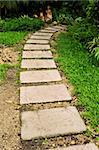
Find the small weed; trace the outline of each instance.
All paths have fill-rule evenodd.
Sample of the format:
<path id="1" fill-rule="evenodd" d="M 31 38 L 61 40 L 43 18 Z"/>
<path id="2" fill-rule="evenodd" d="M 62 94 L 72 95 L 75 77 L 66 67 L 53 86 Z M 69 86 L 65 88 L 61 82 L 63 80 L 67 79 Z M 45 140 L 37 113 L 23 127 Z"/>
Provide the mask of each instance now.
<path id="1" fill-rule="evenodd" d="M 4 80 L 5 78 L 6 80 L 6 74 L 8 70 L 8 69 L 12 67 L 12 65 L 4 64 L 0 64 L 0 82 Z"/>

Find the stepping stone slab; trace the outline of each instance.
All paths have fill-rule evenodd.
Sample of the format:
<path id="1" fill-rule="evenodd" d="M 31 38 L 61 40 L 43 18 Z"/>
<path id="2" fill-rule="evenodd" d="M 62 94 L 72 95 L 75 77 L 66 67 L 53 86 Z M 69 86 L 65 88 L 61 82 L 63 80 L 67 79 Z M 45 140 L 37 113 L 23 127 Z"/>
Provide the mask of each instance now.
<path id="1" fill-rule="evenodd" d="M 36 32 L 32 35 L 43 36 L 50 36 L 50 38 L 53 34 L 54 33 L 50 33 L 40 32 Z"/>
<path id="2" fill-rule="evenodd" d="M 79 145 L 71 146 L 66 148 L 62 148 L 50 149 L 51 150 L 99 150 L 95 144 L 93 143 L 88 143 L 90 144 L 83 145 Z"/>
<path id="3" fill-rule="evenodd" d="M 20 87 L 20 104 L 38 103 L 52 102 L 59 101 L 70 101 L 72 99 L 67 89 L 64 84 L 58 84 L 54 85 L 48 85 L 32 86 Z"/>
<path id="4" fill-rule="evenodd" d="M 52 26 L 56 29 L 64 30 L 66 27 L 64 26 Z"/>
<path id="5" fill-rule="evenodd" d="M 20 73 L 20 79 L 21 83 L 30 83 L 45 82 L 60 81 L 62 80 L 58 71 L 59 70 L 40 70 L 38 71 L 25 71 Z"/>
<path id="6" fill-rule="evenodd" d="M 28 43 L 33 44 L 31 43 L 36 44 L 48 44 L 50 42 L 47 40 L 39 40 L 35 39 L 37 40 L 30 39 L 29 40 L 28 39 L 26 43 Z"/>
<path id="7" fill-rule="evenodd" d="M 40 32 L 49 33 L 54 33 L 58 31 L 54 30 L 51 30 L 44 29 L 40 30 Z"/>
<path id="8" fill-rule="evenodd" d="M 52 68 L 56 68 L 56 65 L 53 59 L 23 59 L 21 64 L 21 68 L 30 68 L 39 69 Z"/>
<path id="9" fill-rule="evenodd" d="M 24 49 L 25 50 L 49 50 L 50 49 L 50 45 L 46 45 L 36 44 L 25 44 Z"/>
<path id="10" fill-rule="evenodd" d="M 59 29 L 52 27 L 46 27 L 48 28 L 44 28 L 49 31 L 50 30 L 56 32 L 60 30 L 61 29 Z"/>
<path id="11" fill-rule="evenodd" d="M 72 107 L 62 108 L 58 108 L 48 109 L 36 111 L 28 111 L 22 112 L 21 117 L 22 124 L 21 133 L 21 138 L 24 140 L 28 140 L 35 139 L 41 137 L 50 137 L 62 135 L 74 134 L 75 133 L 80 133 L 86 130 L 86 127 L 78 112 L 76 108 L 71 106 Z"/>
<path id="12" fill-rule="evenodd" d="M 30 37 L 32 38 L 30 39 L 34 39 L 43 40 L 50 40 L 51 36 L 46 35 L 48 36 L 38 36 L 34 35 Z"/>
<path id="13" fill-rule="evenodd" d="M 52 58 L 53 57 L 51 51 L 23 51 L 22 58 Z"/>

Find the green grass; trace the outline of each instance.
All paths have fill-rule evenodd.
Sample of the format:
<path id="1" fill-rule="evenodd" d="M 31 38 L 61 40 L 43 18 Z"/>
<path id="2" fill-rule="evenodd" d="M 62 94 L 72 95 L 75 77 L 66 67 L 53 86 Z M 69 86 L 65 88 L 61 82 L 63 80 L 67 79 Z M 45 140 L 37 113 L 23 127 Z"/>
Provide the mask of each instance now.
<path id="1" fill-rule="evenodd" d="M 0 45 L 12 46 L 22 41 L 27 33 L 28 32 L 15 32 L 11 31 L 13 32 L 9 31 L 11 32 L 0 32 Z M 8 70 L 8 69 L 12 67 L 12 65 L 6 64 L 0 64 L 0 82 L 1 82 L 6 79 L 6 74 Z M 19 52 L 19 49 L 18 50 Z"/>
<path id="2" fill-rule="evenodd" d="M 0 82 L 6 78 L 6 74 L 8 70 L 11 66 L 12 65 L 4 64 L 0 64 Z"/>
<path id="3" fill-rule="evenodd" d="M 35 18 L 31 18 L 27 16 L 21 16 L 23 17 L 15 18 L 11 19 L 10 17 L 10 19 L 0 20 L 0 31 L 3 31 L 1 32 L 6 31 L 26 31 L 24 32 L 28 31 L 32 31 L 33 32 L 40 29 L 43 25 L 44 27 L 44 23 L 41 19 Z"/>
<path id="4" fill-rule="evenodd" d="M 90 56 L 86 49 L 81 44 L 81 43 L 71 37 L 66 33 L 61 33 L 58 38 L 57 41 L 57 52 L 59 55 L 60 56 L 56 59 L 59 63 L 61 70 L 63 70 L 64 73 L 68 79 L 70 83 L 74 86 L 75 90 L 75 94 L 77 95 L 78 99 L 77 105 L 85 106 L 84 107 L 85 111 L 84 111 L 83 115 L 85 119 L 87 119 L 88 122 L 90 122 L 91 127 L 96 128 L 99 124 L 99 84 L 99 67 L 97 67 L 94 63 L 93 65 L 93 60 Z"/>
<path id="5" fill-rule="evenodd" d="M 0 32 L 0 44 L 3 45 L 8 45 L 9 46 L 14 45 L 18 43 L 22 40 L 23 40 L 27 32 L 14 32 L 8 31 L 10 32 Z"/>

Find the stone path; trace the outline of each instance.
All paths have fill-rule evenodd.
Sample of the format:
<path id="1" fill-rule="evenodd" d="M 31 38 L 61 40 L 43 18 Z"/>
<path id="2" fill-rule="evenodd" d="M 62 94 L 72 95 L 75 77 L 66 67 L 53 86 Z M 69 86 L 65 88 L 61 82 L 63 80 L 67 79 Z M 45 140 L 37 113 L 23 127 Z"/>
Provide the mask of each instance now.
<path id="1" fill-rule="evenodd" d="M 49 150 L 98 150 L 98 149 L 95 145 L 94 143 L 88 143 L 90 144 L 82 145 L 71 146 L 67 148 L 63 148 L 51 149 Z"/>
<path id="2" fill-rule="evenodd" d="M 53 102 L 58 101 L 70 101 L 71 99 L 71 98 L 70 94 L 69 94 L 67 89 L 65 85 L 61 84 L 56 84 L 54 85 L 47 85 L 33 86 L 29 86 L 21 87 L 20 90 L 20 103 L 22 104 L 37 103 Z"/>
<path id="3" fill-rule="evenodd" d="M 23 59 L 22 62 L 21 68 L 25 68 L 30 69 L 28 68 L 37 69 L 45 69 L 52 68 L 56 68 L 56 65 L 53 59 Z"/>
<path id="4" fill-rule="evenodd" d="M 53 57 L 51 51 L 23 51 L 22 59 L 23 58 L 52 58 Z"/>
<path id="5" fill-rule="evenodd" d="M 84 123 L 79 115 L 79 114 L 76 108 L 71 106 L 66 108 L 62 108 L 46 109 L 44 109 L 44 110 L 23 112 L 22 115 L 22 120 L 23 124 L 21 132 L 22 134 L 22 139 L 27 140 L 34 139 L 40 137 L 47 137 L 61 135 L 68 134 L 79 133 L 86 130 Z"/>
<path id="6" fill-rule="evenodd" d="M 20 74 L 20 80 L 21 84 L 20 91 L 20 103 L 21 105 L 36 104 L 40 103 L 44 105 L 44 104 L 49 102 L 53 103 L 54 102 L 69 101 L 73 100 L 65 84 L 61 83 L 62 79 L 53 58 L 49 42 L 54 33 L 58 31 L 64 30 L 64 26 L 54 26 L 52 27 L 48 27 L 39 31 L 35 32 L 26 43 L 24 46 L 24 51 L 23 49 L 21 67 L 23 69 L 21 73 Z M 60 135 L 77 134 L 86 131 L 86 127 L 75 106 L 69 106 L 66 108 L 53 108 L 40 110 L 36 111 L 32 111 L 30 110 L 21 112 L 21 136 L 22 140 L 31 140 L 37 138 L 44 137 L 52 137 Z M 61 150 L 97 150 L 96 146 L 93 144 L 88 144 L 86 145 L 69 147 L 67 148 L 58 148 Z"/>

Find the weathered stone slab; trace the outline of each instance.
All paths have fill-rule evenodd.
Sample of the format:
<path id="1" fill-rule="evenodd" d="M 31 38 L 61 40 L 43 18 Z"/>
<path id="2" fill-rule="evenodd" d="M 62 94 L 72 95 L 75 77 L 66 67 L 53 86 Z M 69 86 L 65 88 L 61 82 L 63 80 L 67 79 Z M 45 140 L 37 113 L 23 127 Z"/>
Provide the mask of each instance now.
<path id="1" fill-rule="evenodd" d="M 51 36 L 46 35 L 48 36 L 38 36 L 34 35 L 29 38 L 34 39 L 36 39 L 40 40 L 38 39 L 46 40 L 50 40 Z"/>
<path id="2" fill-rule="evenodd" d="M 43 32 L 45 33 L 41 32 L 35 32 L 34 35 L 41 36 L 50 36 L 50 37 L 54 34 L 52 33 L 47 33 Z"/>
<path id="3" fill-rule="evenodd" d="M 58 108 L 48 109 L 36 111 L 29 111 L 23 112 L 21 117 L 22 121 L 21 136 L 22 139 L 25 140 L 29 140 L 41 137 L 48 137 L 62 135 L 72 134 L 76 133 L 80 133 L 86 130 L 86 127 L 77 110 L 75 107 L 69 106 L 71 107 L 63 108 Z"/>
<path id="4" fill-rule="evenodd" d="M 55 64 L 54 60 L 50 59 L 23 59 L 21 64 L 21 68 L 29 68 L 40 69 L 43 68 L 41 69 L 46 68 L 56 68 L 56 64 Z"/>
<path id="5" fill-rule="evenodd" d="M 64 84 L 58 84 L 54 85 L 47 85 L 33 86 L 21 87 L 20 90 L 20 103 L 22 104 L 37 103 L 49 102 L 62 101 L 68 101 L 72 99 L 67 89 Z"/>
<path id="6" fill-rule="evenodd" d="M 24 49 L 25 50 L 49 50 L 50 49 L 50 45 L 46 44 L 48 45 L 35 44 L 25 44 Z"/>
<path id="7" fill-rule="evenodd" d="M 56 32 L 60 30 L 61 29 L 54 28 L 54 26 L 52 27 L 48 27 L 44 29 L 54 31 Z"/>
<path id="8" fill-rule="evenodd" d="M 51 51 L 23 51 L 22 58 L 52 58 L 53 57 Z"/>
<path id="9" fill-rule="evenodd" d="M 54 30 L 43 29 L 41 30 L 40 31 L 40 32 L 47 33 L 54 33 L 58 31 Z"/>
<path id="10" fill-rule="evenodd" d="M 51 150 L 99 150 L 95 144 L 93 143 L 89 143 L 85 145 L 78 145 L 72 146 L 65 148 L 59 148 L 61 147 L 54 149 L 48 149 Z"/>
<path id="11" fill-rule="evenodd" d="M 64 30 L 66 27 L 64 26 L 52 26 L 56 29 Z"/>
<path id="12" fill-rule="evenodd" d="M 58 71 L 59 70 L 38 70 L 40 71 L 36 70 L 38 71 L 25 71 L 20 73 L 20 79 L 21 83 L 30 83 L 45 82 L 60 81 L 62 80 Z"/>
<path id="13" fill-rule="evenodd" d="M 33 44 L 48 44 L 50 42 L 47 40 L 39 40 L 35 39 L 37 40 L 31 39 L 29 39 L 29 41 L 28 39 L 26 43 Z"/>

